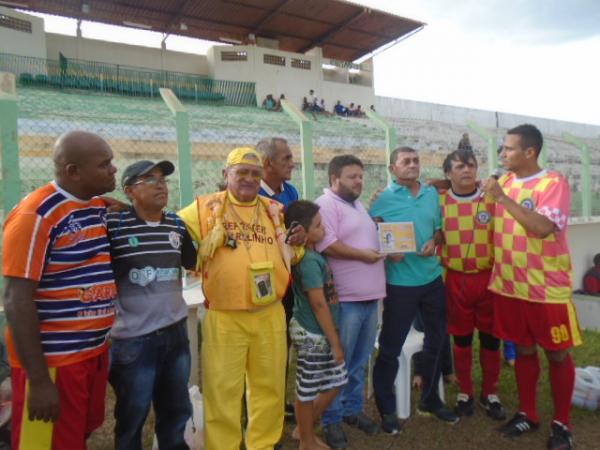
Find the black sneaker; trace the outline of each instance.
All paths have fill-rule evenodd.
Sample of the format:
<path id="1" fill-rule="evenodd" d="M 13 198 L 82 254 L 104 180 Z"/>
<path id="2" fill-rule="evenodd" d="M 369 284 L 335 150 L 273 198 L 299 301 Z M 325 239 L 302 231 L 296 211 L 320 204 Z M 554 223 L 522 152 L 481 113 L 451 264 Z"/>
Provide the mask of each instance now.
<path id="1" fill-rule="evenodd" d="M 398 418 L 395 413 L 390 414 L 386 414 L 382 415 L 382 423 L 381 427 L 384 432 L 388 434 L 395 435 L 401 433 L 402 427 L 400 423 Z"/>
<path id="2" fill-rule="evenodd" d="M 425 408 L 421 405 L 417 408 L 417 413 L 423 416 L 433 416 L 446 423 L 453 425 L 459 422 L 460 418 L 453 412 L 444 405 L 435 410 L 432 410 Z"/>
<path id="3" fill-rule="evenodd" d="M 455 414 L 460 417 L 467 416 L 472 416 L 474 413 L 474 402 L 473 398 L 463 393 L 459 393 L 457 396 L 457 401 L 454 410 Z"/>
<path id="4" fill-rule="evenodd" d="M 529 432 L 535 431 L 539 426 L 539 424 L 532 421 L 522 412 L 517 412 L 507 423 L 500 427 L 499 431 L 507 437 L 517 437 L 524 433 Z"/>
<path id="5" fill-rule="evenodd" d="M 553 421 L 551 425 L 551 434 L 548 440 L 547 446 L 548 450 L 571 450 L 573 446 L 572 434 L 565 425 L 557 421 Z"/>
<path id="6" fill-rule="evenodd" d="M 345 423 L 351 426 L 359 429 L 368 435 L 372 435 L 377 433 L 379 431 L 379 427 L 375 421 L 362 412 L 358 414 L 349 416 L 345 416 L 343 419 Z"/>
<path id="7" fill-rule="evenodd" d="M 506 412 L 497 395 L 492 394 L 487 396 L 487 398 L 481 397 L 480 396 L 479 405 L 485 409 L 488 416 L 495 420 L 502 421 L 506 419 Z"/>
<path id="8" fill-rule="evenodd" d="M 326 444 L 333 449 L 344 449 L 348 446 L 347 438 L 343 429 L 341 423 L 336 423 L 323 426 L 323 430 Z"/>

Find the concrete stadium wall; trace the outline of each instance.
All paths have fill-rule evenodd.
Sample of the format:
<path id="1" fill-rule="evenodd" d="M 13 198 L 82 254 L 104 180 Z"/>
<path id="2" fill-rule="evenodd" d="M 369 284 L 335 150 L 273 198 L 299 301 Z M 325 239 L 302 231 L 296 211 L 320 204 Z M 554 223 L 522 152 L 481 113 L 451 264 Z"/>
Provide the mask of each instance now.
<path id="1" fill-rule="evenodd" d="M 43 19 L 16 11 L 12 9 L 0 6 L 0 13 L 12 17 L 30 22 L 32 29 L 32 33 L 25 32 L 3 27 L 0 27 L 0 53 L 6 53 L 18 55 L 42 58 L 46 58 L 46 36 L 44 32 L 44 24 Z"/>
<path id="2" fill-rule="evenodd" d="M 46 42 L 47 50 L 43 56 L 52 59 L 58 59 L 59 52 L 70 58 L 114 64 L 142 67 L 151 69 L 190 73 L 204 75 L 209 75 L 208 61 L 206 56 L 126 44 L 116 43 L 79 37 L 68 36 L 50 33 L 46 33 Z"/>
<path id="3" fill-rule="evenodd" d="M 267 94 L 272 94 L 276 99 L 282 93 L 296 105 L 301 105 L 303 97 L 308 97 L 309 90 L 313 89 L 317 98 L 325 100 L 326 108 L 331 110 L 338 99 L 345 104 L 355 103 L 363 105 L 364 110 L 374 103 L 375 97 L 372 83 L 368 86 L 346 82 L 349 78 L 347 69 L 335 69 L 339 76 L 333 78 L 340 81 L 325 81 L 322 64 L 329 61 L 321 57 L 320 51 L 309 54 L 299 54 L 268 48 L 252 46 L 215 46 L 210 49 L 208 56 L 211 77 L 218 79 L 255 82 L 257 101 L 260 106 Z M 247 61 L 221 61 L 221 54 L 223 52 L 247 52 Z M 310 70 L 291 67 L 291 58 L 297 58 L 310 61 L 311 65 Z M 281 56 L 285 58 L 285 66 L 264 63 L 265 55 Z M 372 72 L 366 72 L 364 78 L 368 85 Z"/>
<path id="4" fill-rule="evenodd" d="M 377 96 L 375 102 L 375 106 L 379 114 L 385 117 L 413 119 L 428 121 L 441 122 L 465 126 L 468 121 L 473 121 L 488 129 L 506 129 L 524 123 L 531 123 L 539 127 L 544 134 L 559 136 L 565 131 L 579 137 L 596 139 L 600 138 L 600 126 L 577 123 L 499 112 L 481 110 L 395 98 Z"/>

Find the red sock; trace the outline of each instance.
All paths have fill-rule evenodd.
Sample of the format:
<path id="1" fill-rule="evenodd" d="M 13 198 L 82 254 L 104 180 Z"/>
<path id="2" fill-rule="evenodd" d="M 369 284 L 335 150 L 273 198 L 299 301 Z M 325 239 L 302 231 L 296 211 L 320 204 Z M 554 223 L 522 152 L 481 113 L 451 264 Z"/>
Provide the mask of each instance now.
<path id="1" fill-rule="evenodd" d="M 575 381 L 575 367 L 571 355 L 569 354 L 560 362 L 549 361 L 549 375 L 553 400 L 555 413 L 554 414 L 554 420 L 561 422 L 564 426 L 569 426 L 569 416 L 571 407 L 571 403 Z"/>
<path id="2" fill-rule="evenodd" d="M 519 394 L 520 404 L 520 411 L 526 414 L 528 418 L 534 422 L 539 422 L 539 418 L 537 414 L 536 407 L 537 385 L 540 374 L 540 365 L 537 352 L 530 355 L 523 355 L 517 354 L 515 365 L 515 375 Z"/>
<path id="3" fill-rule="evenodd" d="M 482 370 L 482 397 L 487 398 L 488 395 L 497 393 L 497 389 L 500 372 L 501 360 L 500 355 L 500 351 L 498 350 L 493 351 L 482 347 L 480 350 L 480 363 Z"/>
<path id="4" fill-rule="evenodd" d="M 462 392 L 470 396 L 473 396 L 472 367 L 472 346 L 461 347 L 454 344 L 453 353 L 454 351 L 454 358 L 455 370 L 461 394 Z"/>

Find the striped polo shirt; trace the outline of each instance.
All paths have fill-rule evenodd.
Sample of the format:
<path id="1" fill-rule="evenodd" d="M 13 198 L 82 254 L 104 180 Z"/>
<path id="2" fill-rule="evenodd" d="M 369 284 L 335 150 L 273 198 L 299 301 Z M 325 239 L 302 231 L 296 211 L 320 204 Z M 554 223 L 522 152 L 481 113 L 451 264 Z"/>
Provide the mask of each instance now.
<path id="1" fill-rule="evenodd" d="M 165 212 L 160 222 L 152 223 L 139 218 L 134 209 L 130 209 L 124 212 L 107 214 L 107 225 L 118 295 L 116 300 L 117 316 L 111 335 L 118 340 L 141 336 L 171 325 L 187 316 L 187 307 L 182 294 L 182 266 L 193 269 L 196 261 L 196 251 L 183 222 L 174 212 Z"/>
<path id="2" fill-rule="evenodd" d="M 39 282 L 33 298 L 39 315 L 41 344 L 48 366 L 55 367 L 71 364 L 96 356 L 106 349 L 107 337 L 114 320 L 114 299 L 117 293 L 111 264 L 105 219 L 106 209 L 103 201 L 96 197 L 89 200 L 79 200 L 52 182 L 29 194 L 9 214 L 4 225 L 3 253 L 2 258 L 4 276 L 28 279 Z M 10 331 L 7 327 L 6 337 L 10 364 L 14 367 L 21 367 L 14 347 Z"/>

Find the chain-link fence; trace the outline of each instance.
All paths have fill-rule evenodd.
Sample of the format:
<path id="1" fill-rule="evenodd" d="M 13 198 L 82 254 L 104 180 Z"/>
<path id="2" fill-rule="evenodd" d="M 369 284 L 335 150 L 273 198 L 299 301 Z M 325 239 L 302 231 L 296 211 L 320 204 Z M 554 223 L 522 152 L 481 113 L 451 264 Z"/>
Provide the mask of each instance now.
<path id="1" fill-rule="evenodd" d="M 114 163 L 118 169 L 117 178 L 120 182 L 120 174 L 126 166 L 140 159 L 166 159 L 175 160 L 177 156 L 177 148 L 174 121 L 168 109 L 162 100 L 124 98 L 120 96 L 100 95 L 93 95 L 34 88 L 19 89 L 19 118 L 18 122 L 21 183 L 21 191 L 23 196 L 53 179 L 52 151 L 54 142 L 59 135 L 70 130 L 80 129 L 100 134 L 111 146 L 115 155 Z M 173 189 L 169 201 L 169 207 L 176 208 L 179 203 L 179 190 Z M 125 199 L 119 183 L 113 195 L 121 200 Z M 176 184 L 178 178 L 178 171 L 171 177 Z"/>
<path id="2" fill-rule="evenodd" d="M 216 191 L 223 180 L 222 173 L 227 155 L 233 148 L 244 146 L 254 147 L 260 139 L 278 136 L 287 139 L 298 162 L 300 153 L 300 137 L 298 129 L 293 121 L 284 113 L 267 111 L 255 108 L 223 107 L 192 105 L 186 104 L 190 123 L 190 138 L 192 146 L 192 175 L 194 196 Z M 302 184 L 297 184 L 299 190 Z"/>
<path id="3" fill-rule="evenodd" d="M 115 154 L 115 163 L 121 173 L 126 166 L 140 159 L 167 159 L 177 162 L 176 126 L 172 114 L 161 99 L 135 98 L 116 95 L 97 95 L 81 91 L 65 91 L 33 87 L 21 87 L 18 91 L 19 121 L 18 119 L 21 194 L 25 195 L 53 178 L 52 146 L 57 136 L 66 131 L 83 129 L 97 133 L 105 138 L 111 145 Z M 186 104 L 190 123 L 193 193 L 197 195 L 214 191 L 222 180 L 222 172 L 227 153 L 236 146 L 254 146 L 260 139 L 277 136 L 287 139 L 292 149 L 297 164 L 292 181 L 302 193 L 300 134 L 297 124 L 284 112 L 270 112 L 253 107 L 244 107 Z M 368 199 L 372 192 L 387 184 L 387 170 L 384 133 L 367 118 L 346 119 L 321 115 L 310 117 L 313 127 L 313 152 L 314 166 L 311 171 L 315 186 L 315 197 L 328 185 L 327 165 L 333 156 L 350 153 L 360 158 L 366 167 L 362 200 Z M 407 124 L 394 122 L 400 144 L 413 146 L 420 151 L 423 178 L 438 178 L 442 176 L 441 166 L 444 157 L 455 145 L 454 140 L 460 137 L 460 129 L 446 129 L 440 124 L 413 123 Z M 546 143 L 548 166 L 559 169 L 566 174 L 574 191 L 574 213 L 581 212 L 581 178 L 579 149 L 559 138 L 547 137 Z M 592 158 L 592 192 L 598 192 L 600 177 L 600 155 L 595 141 L 590 143 Z M 172 178 L 168 207 L 173 209 L 179 208 L 180 193 L 177 170 Z M 485 142 L 472 135 L 472 142 L 479 156 L 482 170 L 485 166 Z M 600 198 L 594 193 L 592 213 L 600 215 Z M 118 188 L 113 195 L 124 201 L 123 192 Z"/>

